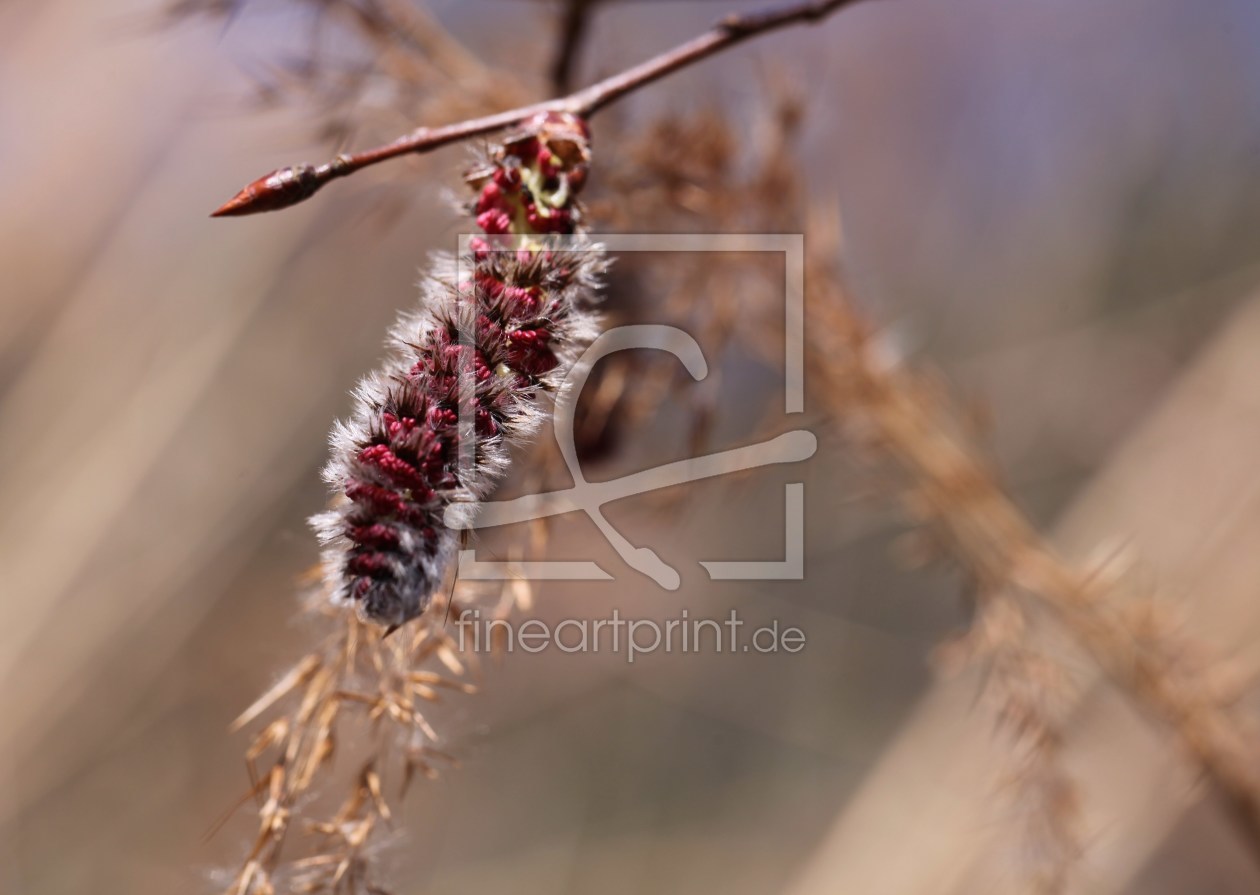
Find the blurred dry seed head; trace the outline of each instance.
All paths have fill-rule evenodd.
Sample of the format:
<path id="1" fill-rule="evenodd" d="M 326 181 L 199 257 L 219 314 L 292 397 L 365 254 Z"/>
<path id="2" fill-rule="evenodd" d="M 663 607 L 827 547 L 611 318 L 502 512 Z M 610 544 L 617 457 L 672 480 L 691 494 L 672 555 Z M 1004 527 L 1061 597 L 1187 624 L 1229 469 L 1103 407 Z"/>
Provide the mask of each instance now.
<path id="1" fill-rule="evenodd" d="M 475 685 L 464 677 L 476 669 L 456 655 L 457 645 L 435 614 L 389 639 L 381 639 L 378 628 L 362 624 L 353 613 L 334 607 L 321 592 L 311 603 L 324 634 L 322 647 L 302 658 L 234 722 L 233 729 L 247 728 L 266 715 L 272 717 L 252 738 L 245 756 L 258 801 L 258 832 L 250 849 L 226 890 L 234 895 L 257 895 L 277 891 L 339 893 L 385 891 L 373 882 L 376 834 L 392 821 L 390 786 L 401 796 L 416 774 L 431 778 L 456 761 L 450 753 L 437 747 L 438 736 L 417 703 L 441 703 L 443 692 L 475 693 Z M 367 754 L 340 807 L 326 819 L 310 815 L 336 781 L 331 762 L 345 738 L 352 755 Z M 301 841 L 286 846 L 287 859 L 280 854 L 297 820 Z"/>

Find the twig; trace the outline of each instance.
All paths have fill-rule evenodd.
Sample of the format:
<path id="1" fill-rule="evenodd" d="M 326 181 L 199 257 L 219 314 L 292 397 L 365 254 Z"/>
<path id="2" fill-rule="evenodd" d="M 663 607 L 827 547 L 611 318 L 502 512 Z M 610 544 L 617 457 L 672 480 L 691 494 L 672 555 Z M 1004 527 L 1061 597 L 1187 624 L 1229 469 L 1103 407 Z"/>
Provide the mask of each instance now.
<path id="1" fill-rule="evenodd" d="M 211 216 L 237 216 L 282 209 L 306 200 L 328 182 L 377 163 L 408 154 L 420 154 L 457 141 L 510 127 L 540 113 L 559 112 L 588 117 L 612 102 L 667 75 L 750 38 L 791 25 L 816 22 L 862 0 L 816 0 L 758 12 L 730 15 L 706 32 L 662 54 L 565 97 L 436 128 L 421 127 L 388 144 L 353 154 L 342 154 L 320 166 L 298 165 L 279 169 L 253 181 Z"/>
<path id="2" fill-rule="evenodd" d="M 550 72 L 551 88 L 559 94 L 570 89 L 573 71 L 581 44 L 587 32 L 592 9 L 598 0 L 567 0 L 563 14 L 559 39 Z"/>

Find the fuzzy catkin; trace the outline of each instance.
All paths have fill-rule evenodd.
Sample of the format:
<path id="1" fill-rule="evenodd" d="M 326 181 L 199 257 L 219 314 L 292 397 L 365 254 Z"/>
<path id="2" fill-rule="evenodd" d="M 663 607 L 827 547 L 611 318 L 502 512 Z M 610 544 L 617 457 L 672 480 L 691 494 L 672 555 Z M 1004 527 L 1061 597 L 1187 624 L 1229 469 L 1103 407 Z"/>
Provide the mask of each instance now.
<path id="1" fill-rule="evenodd" d="M 323 544 L 324 577 L 334 600 L 353 602 L 361 619 L 393 627 L 420 615 L 433 599 L 459 546 L 459 534 L 445 525 L 448 509 L 468 520 L 508 468 L 512 448 L 534 434 L 542 423 L 541 393 L 557 393 L 577 357 L 598 331 L 592 310 L 604 261 L 602 249 L 581 235 L 581 210 L 576 201 L 590 161 L 586 123 L 571 114 L 547 113 L 530 120 L 491 149 L 467 179 L 478 195 L 471 210 L 482 232 L 458 264 L 450 257 L 436 259 L 425 283 L 419 308 L 401 316 L 390 335 L 388 360 L 356 387 L 352 417 L 333 426 L 331 458 L 323 473 L 336 495 L 333 507 L 310 520 Z M 460 441 L 472 437 L 471 461 L 461 466 Z"/>

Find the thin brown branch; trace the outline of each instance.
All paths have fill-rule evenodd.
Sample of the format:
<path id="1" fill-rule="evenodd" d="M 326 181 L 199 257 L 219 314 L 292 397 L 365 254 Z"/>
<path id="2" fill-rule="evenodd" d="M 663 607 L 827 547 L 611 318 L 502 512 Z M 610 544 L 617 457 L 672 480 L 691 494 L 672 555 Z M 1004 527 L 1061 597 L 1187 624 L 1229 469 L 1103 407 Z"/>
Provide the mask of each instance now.
<path id="1" fill-rule="evenodd" d="M 758 12 L 728 16 L 708 31 L 664 53 L 567 96 L 453 124 L 433 128 L 423 127 L 382 146 L 352 154 L 342 154 L 320 166 L 298 165 L 276 170 L 250 183 L 233 198 L 213 212 L 212 216 L 237 216 L 282 209 L 308 199 L 326 183 L 372 165 L 404 155 L 429 152 L 444 145 L 510 127 L 543 112 L 561 112 L 587 117 L 622 97 L 679 70 L 751 38 L 791 25 L 813 23 L 862 0 L 816 0 Z"/>
<path id="2" fill-rule="evenodd" d="M 574 69 L 581 46 L 588 31 L 591 11 L 599 0 L 567 0 L 561 22 L 559 38 L 550 71 L 550 82 L 554 92 L 561 93 L 570 90 Z"/>

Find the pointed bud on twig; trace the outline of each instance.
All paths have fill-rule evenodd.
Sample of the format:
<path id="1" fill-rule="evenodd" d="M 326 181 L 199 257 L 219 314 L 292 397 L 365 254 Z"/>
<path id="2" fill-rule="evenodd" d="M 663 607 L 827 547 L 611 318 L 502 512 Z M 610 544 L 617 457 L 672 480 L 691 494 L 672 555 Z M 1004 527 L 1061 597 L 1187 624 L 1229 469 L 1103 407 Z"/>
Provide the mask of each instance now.
<path id="1" fill-rule="evenodd" d="M 240 216 L 286 208 L 308 199 L 329 180 L 341 173 L 334 163 L 316 168 L 309 165 L 297 165 L 276 170 L 248 184 L 230 200 L 214 211 L 211 217 Z"/>

